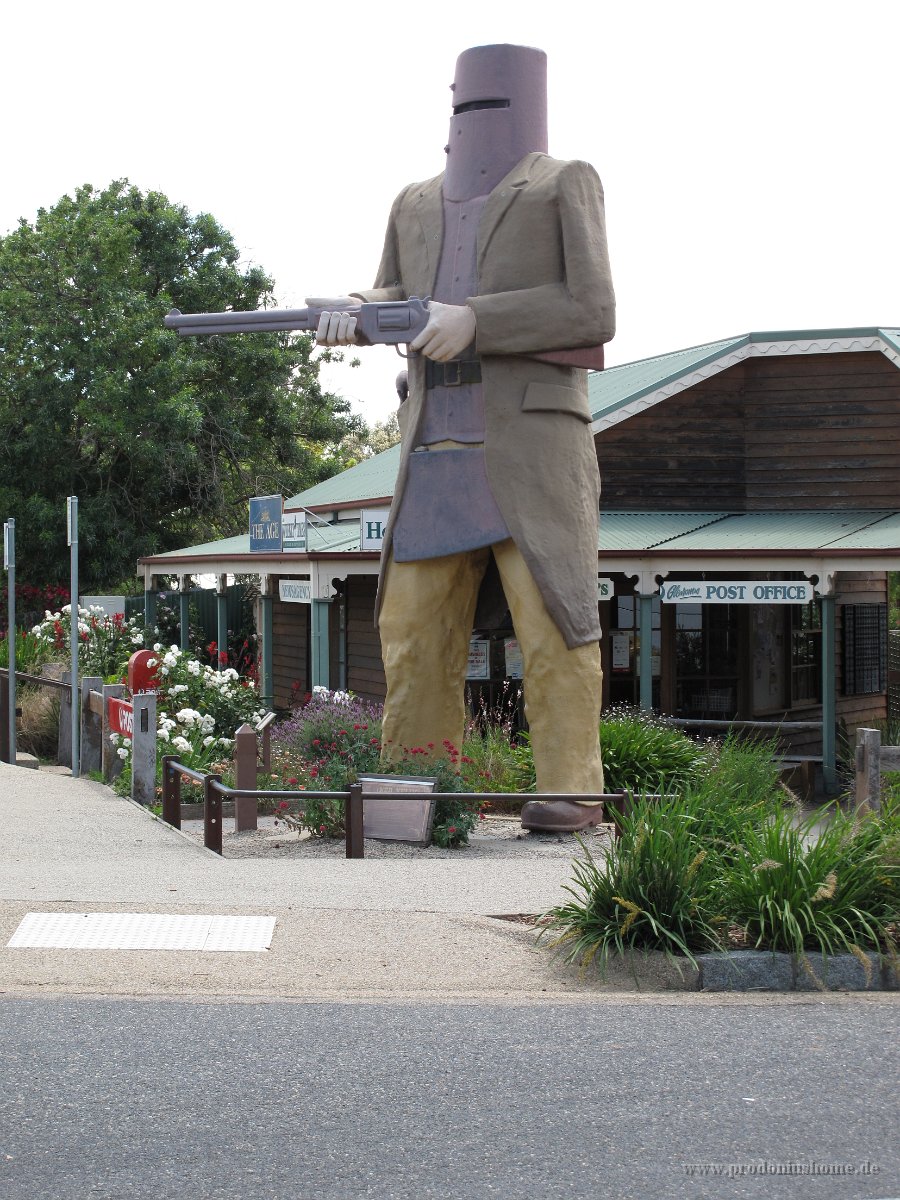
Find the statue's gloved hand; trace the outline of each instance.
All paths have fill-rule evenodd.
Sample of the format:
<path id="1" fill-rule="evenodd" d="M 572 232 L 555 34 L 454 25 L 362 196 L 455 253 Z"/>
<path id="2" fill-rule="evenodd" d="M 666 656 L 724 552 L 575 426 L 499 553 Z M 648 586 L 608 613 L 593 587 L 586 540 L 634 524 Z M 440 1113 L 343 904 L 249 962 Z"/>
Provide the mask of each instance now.
<path id="1" fill-rule="evenodd" d="M 426 327 L 409 346 L 410 351 L 419 351 L 434 361 L 445 362 L 456 357 L 474 341 L 476 329 L 475 312 L 466 305 L 450 305 L 432 301 L 429 305 L 429 317 Z"/>
<path id="2" fill-rule="evenodd" d="M 306 306 L 323 309 L 316 331 L 316 341 L 318 345 L 332 346 L 357 344 L 356 330 L 357 318 L 347 310 L 359 306 L 362 301 L 351 297 L 323 298 L 315 297 L 306 297 Z"/>

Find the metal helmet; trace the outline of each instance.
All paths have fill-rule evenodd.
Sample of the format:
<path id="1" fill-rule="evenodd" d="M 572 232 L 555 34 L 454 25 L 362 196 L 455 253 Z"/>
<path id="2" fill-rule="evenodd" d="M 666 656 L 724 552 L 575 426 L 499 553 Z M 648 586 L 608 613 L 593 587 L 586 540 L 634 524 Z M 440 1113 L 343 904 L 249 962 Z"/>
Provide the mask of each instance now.
<path id="1" fill-rule="evenodd" d="M 529 152 L 548 152 L 547 113 L 546 53 L 530 47 L 501 44 L 470 48 L 458 56 L 452 89 L 453 107 L 443 188 L 445 199 L 463 200 L 487 194 Z"/>

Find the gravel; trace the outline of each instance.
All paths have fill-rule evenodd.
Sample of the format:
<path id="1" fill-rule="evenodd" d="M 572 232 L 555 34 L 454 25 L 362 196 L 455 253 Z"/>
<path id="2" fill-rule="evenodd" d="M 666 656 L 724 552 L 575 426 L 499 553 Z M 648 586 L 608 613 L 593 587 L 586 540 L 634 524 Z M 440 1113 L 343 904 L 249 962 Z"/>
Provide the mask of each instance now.
<path id="1" fill-rule="evenodd" d="M 589 829 L 580 834 L 546 834 L 523 830 L 518 817 L 493 816 L 481 821 L 466 846 L 454 849 L 444 849 L 434 845 L 422 847 L 406 843 L 365 839 L 365 857 L 374 859 L 471 860 L 520 858 L 570 860 L 581 852 L 578 838 L 594 853 L 602 853 L 610 844 L 613 826 L 607 825 Z M 223 820 L 223 856 L 230 859 L 261 858 L 296 858 L 307 859 L 342 858 L 346 855 L 344 838 L 316 838 L 306 831 L 300 834 L 279 818 L 260 816 L 258 830 L 235 833 L 233 820 Z M 182 822 L 182 832 L 202 845 L 204 823 L 192 820 Z"/>

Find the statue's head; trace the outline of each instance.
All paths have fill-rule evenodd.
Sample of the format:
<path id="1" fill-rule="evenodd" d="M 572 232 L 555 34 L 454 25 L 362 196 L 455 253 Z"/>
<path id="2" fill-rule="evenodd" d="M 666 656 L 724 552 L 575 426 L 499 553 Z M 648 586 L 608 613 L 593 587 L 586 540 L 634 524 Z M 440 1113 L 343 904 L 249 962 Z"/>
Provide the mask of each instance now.
<path id="1" fill-rule="evenodd" d="M 450 199 L 466 199 L 486 194 L 530 151 L 548 152 L 547 115 L 546 54 L 535 48 L 502 44 L 476 47 L 464 51 L 458 58 L 452 91 L 453 105 L 443 194 Z"/>

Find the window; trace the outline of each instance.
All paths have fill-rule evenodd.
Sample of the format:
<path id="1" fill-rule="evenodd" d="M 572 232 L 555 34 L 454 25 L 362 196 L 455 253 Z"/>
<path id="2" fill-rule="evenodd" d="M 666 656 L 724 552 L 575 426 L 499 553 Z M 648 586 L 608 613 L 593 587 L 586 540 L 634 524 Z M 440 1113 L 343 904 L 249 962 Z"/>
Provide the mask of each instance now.
<path id="1" fill-rule="evenodd" d="M 722 605 L 676 604 L 675 624 L 677 710 L 679 714 L 700 719 L 731 719 L 737 714 L 738 620 L 734 606 Z"/>
<path id="2" fill-rule="evenodd" d="M 791 626 L 791 679 L 790 700 L 793 705 L 804 702 L 820 703 L 822 698 L 821 649 L 822 643 L 821 614 L 819 603 L 813 602 L 806 605 L 791 606 L 790 612 Z"/>
<path id="3" fill-rule="evenodd" d="M 887 667 L 887 606 L 882 604 L 843 605 L 843 695 L 857 695 L 879 693 L 886 690 Z"/>

